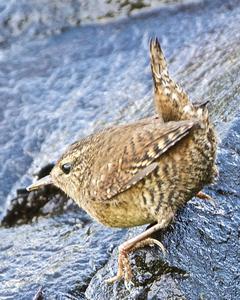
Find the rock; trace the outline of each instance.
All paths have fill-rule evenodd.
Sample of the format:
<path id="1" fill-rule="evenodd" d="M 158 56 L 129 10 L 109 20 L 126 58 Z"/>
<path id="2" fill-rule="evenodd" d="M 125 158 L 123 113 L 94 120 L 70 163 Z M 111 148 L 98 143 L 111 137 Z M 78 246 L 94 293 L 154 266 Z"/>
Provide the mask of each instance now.
<path id="1" fill-rule="evenodd" d="M 78 206 L 61 191 L 57 188 L 51 185 L 50 186 L 46 186 L 36 191 L 29 192 L 25 189 L 17 189 L 17 196 L 11 200 L 6 210 L 1 218 L 1 225 L 8 227 L 15 225 L 19 225 L 24 224 L 31 222 L 35 219 L 36 220 L 40 216 L 51 216 L 62 213 L 62 212 L 70 209 L 71 208 L 76 210 Z M 38 180 L 39 179 L 49 174 L 54 165 L 52 164 L 49 165 L 47 165 L 40 170 L 37 176 Z"/>
<path id="2" fill-rule="evenodd" d="M 38 194 L 27 195 L 22 189 L 17 197 L 17 209 L 13 209 L 12 214 L 17 213 L 18 218 L 12 218 L 8 228 L 0 227 L 0 299 L 32 299 L 41 288 L 45 299 L 163 299 L 239 299 L 238 259 L 239 193 L 239 132 L 240 124 L 239 105 L 240 85 L 239 81 L 240 57 L 239 39 L 240 7 L 239 1 L 211 0 L 158 9 L 106 24 L 96 24 L 70 29 L 56 36 L 43 35 L 42 39 L 9 38 L 9 43 L 0 49 L 0 94 L 1 138 L 0 201 L 2 211 L 5 204 L 8 210 L 10 200 L 16 197 L 16 191 L 32 182 L 33 174 L 50 162 L 55 161 L 68 144 L 106 124 L 132 121 L 153 113 L 152 96 L 152 85 L 148 55 L 148 42 L 150 37 L 158 35 L 170 66 L 170 71 L 189 93 L 194 102 L 209 100 L 211 113 L 222 141 L 219 148 L 218 164 L 220 169 L 219 181 L 205 190 L 215 199 L 216 207 L 203 200 L 194 199 L 179 213 L 174 222 L 167 230 L 157 235 L 168 251 L 165 258 L 157 248 L 144 248 L 131 255 L 135 286 L 126 288 L 123 281 L 110 286 L 103 281 L 117 271 L 117 246 L 129 237 L 143 231 L 145 227 L 122 230 L 109 229 L 93 221 L 81 209 L 74 207 L 63 212 L 55 203 L 55 192 L 40 199 Z M 37 218 L 28 215 L 28 203 L 31 203 L 30 212 L 35 206 Z M 16 220 L 22 220 L 20 226 Z"/>

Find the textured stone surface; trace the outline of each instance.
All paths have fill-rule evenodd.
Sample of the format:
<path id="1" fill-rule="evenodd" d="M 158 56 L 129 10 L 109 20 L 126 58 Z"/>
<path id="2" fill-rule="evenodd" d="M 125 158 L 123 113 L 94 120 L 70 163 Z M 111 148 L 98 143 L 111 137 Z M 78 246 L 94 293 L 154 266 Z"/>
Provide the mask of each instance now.
<path id="1" fill-rule="evenodd" d="M 26 39 L 21 33 L 18 37 L 10 36 L 7 43 L 2 43 L 0 51 L 0 163 L 0 211 L 9 206 L 9 200 L 16 197 L 16 190 L 28 185 L 36 173 L 44 166 L 55 161 L 66 145 L 106 124 L 130 121 L 153 113 L 152 102 L 152 86 L 148 55 L 148 42 L 150 37 L 155 35 L 159 37 L 170 65 L 170 71 L 189 93 L 194 102 L 209 98 L 211 113 L 222 141 L 219 151 L 218 163 L 220 168 L 219 182 L 207 189 L 216 201 L 216 207 L 202 200 L 193 199 L 178 215 L 175 221 L 165 232 L 158 235 L 169 252 L 165 258 L 157 248 L 141 249 L 131 256 L 135 286 L 128 291 L 122 282 L 110 286 L 104 284 L 103 280 L 116 272 L 117 246 L 128 237 L 143 231 L 145 227 L 135 228 L 127 231 L 108 229 L 94 222 L 83 212 L 74 206 L 64 213 L 33 218 L 31 223 L 15 227 L 6 228 L 0 227 L 0 299 L 32 299 L 41 285 L 46 299 L 222 299 L 240 299 L 239 287 L 238 232 L 240 213 L 239 209 L 240 121 L 239 108 L 240 82 L 239 73 L 240 67 L 239 24 L 240 8 L 239 1 L 223 1 L 200 1 L 196 3 L 158 9 L 120 21 L 113 20 L 107 24 L 98 24 L 69 29 L 58 35 L 47 37 L 44 33 L 41 39 L 36 39 L 26 30 Z M 51 201 L 47 209 L 47 213 L 51 211 Z"/>

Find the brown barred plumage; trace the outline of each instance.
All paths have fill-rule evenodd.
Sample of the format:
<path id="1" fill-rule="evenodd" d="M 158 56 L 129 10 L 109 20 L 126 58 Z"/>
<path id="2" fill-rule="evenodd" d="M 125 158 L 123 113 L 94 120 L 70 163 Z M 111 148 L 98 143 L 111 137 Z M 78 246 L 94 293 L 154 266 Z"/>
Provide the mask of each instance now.
<path id="1" fill-rule="evenodd" d="M 114 126 L 94 134 L 75 143 L 66 151 L 56 164 L 45 183 L 51 182 L 67 193 L 71 197 L 94 218 L 105 225 L 113 227 L 128 227 L 157 222 L 157 224 L 138 236 L 124 243 L 120 247 L 118 275 L 110 280 L 111 282 L 124 276 L 126 280 L 131 280 L 131 270 L 128 263 L 127 252 L 147 243 L 156 243 L 162 248 L 160 242 L 149 238 L 150 234 L 168 225 L 174 216 L 177 210 L 181 207 L 202 189 L 205 184 L 211 183 L 217 173 L 215 162 L 216 148 L 216 138 L 214 130 L 208 116 L 208 111 L 206 105 L 192 105 L 187 95 L 169 76 L 167 65 L 158 41 L 154 39 L 150 43 L 151 64 L 154 87 L 155 104 L 158 115 L 126 125 Z M 41 181 L 29 187 L 30 190 L 44 184 L 44 178 Z M 205 194 L 201 193 L 201 198 Z"/>

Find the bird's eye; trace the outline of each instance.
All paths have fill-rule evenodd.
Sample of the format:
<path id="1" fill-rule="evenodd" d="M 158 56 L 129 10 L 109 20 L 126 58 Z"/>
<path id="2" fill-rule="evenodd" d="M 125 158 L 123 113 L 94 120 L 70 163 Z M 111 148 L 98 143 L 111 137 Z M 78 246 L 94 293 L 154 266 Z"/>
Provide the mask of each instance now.
<path id="1" fill-rule="evenodd" d="M 62 171 L 66 174 L 69 174 L 72 168 L 72 164 L 70 163 L 66 163 L 61 166 Z"/>

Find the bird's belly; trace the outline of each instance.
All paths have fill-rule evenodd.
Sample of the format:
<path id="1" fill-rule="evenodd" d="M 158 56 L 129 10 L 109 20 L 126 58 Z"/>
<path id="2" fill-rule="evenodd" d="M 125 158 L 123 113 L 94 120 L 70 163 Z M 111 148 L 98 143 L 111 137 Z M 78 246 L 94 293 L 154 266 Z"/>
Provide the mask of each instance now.
<path id="1" fill-rule="evenodd" d="M 137 185 L 122 193 L 109 200 L 98 202 L 91 202 L 90 208 L 89 210 L 87 206 L 83 208 L 95 219 L 101 223 L 107 226 L 114 227 L 120 227 L 120 228 L 137 226 L 151 223 L 156 221 L 156 219 L 143 204 L 142 191 L 141 193 L 142 184 L 137 184 Z M 152 195 L 156 196 L 157 199 L 157 195 Z"/>

